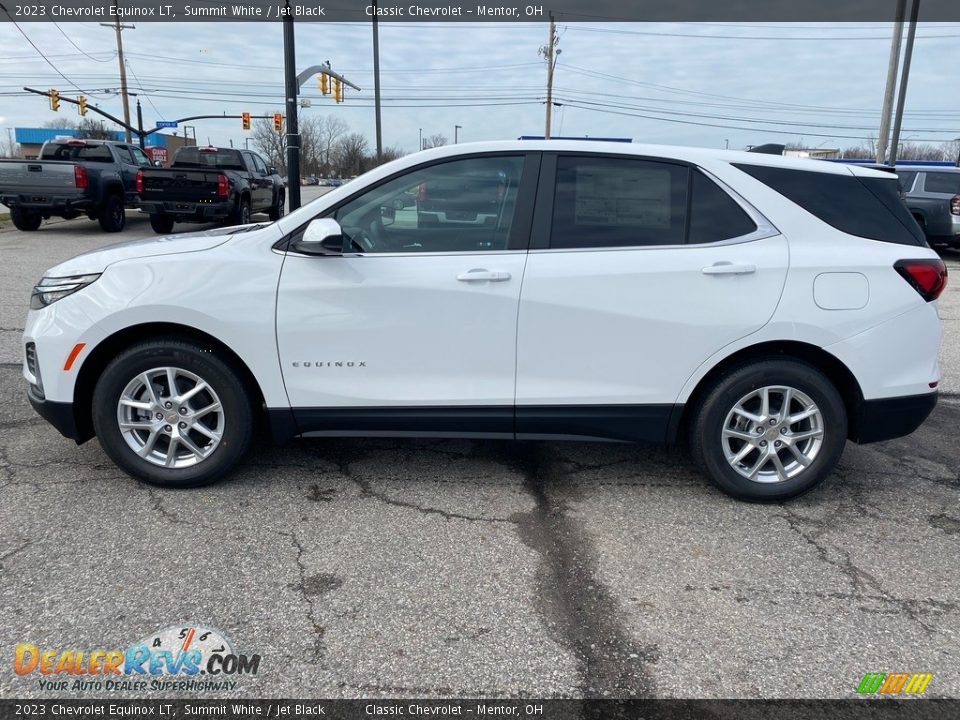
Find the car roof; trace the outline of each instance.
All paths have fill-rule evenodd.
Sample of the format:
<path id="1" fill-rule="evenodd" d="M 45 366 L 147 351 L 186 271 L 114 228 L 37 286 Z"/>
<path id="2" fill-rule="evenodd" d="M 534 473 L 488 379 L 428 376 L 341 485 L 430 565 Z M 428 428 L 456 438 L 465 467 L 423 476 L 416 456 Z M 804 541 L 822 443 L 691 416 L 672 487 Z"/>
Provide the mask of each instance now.
<path id="1" fill-rule="evenodd" d="M 569 153 L 592 153 L 672 159 L 698 164 L 716 161 L 737 164 L 780 167 L 831 174 L 847 175 L 851 174 L 874 177 L 889 177 L 889 173 L 859 166 L 813 159 L 789 157 L 752 152 L 675 145 L 611 142 L 587 140 L 511 140 L 468 143 L 438 147 L 422 151 L 405 157 L 416 162 L 473 153 L 488 152 L 545 151 Z"/>
<path id="2" fill-rule="evenodd" d="M 932 172 L 960 173 L 960 167 L 952 166 L 920 165 L 898 164 L 896 169 L 904 169 L 912 171 Z"/>

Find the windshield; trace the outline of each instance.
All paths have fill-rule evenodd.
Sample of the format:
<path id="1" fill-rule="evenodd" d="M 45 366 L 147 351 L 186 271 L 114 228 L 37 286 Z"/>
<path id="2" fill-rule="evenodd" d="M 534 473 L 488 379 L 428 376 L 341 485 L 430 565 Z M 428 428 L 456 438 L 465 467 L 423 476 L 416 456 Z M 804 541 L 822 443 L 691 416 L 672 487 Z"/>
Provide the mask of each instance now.
<path id="1" fill-rule="evenodd" d="M 192 147 L 186 147 L 178 151 L 174 161 L 171 167 L 186 168 L 229 170 L 244 170 L 244 165 L 239 151 L 228 149 L 202 150 Z"/>
<path id="2" fill-rule="evenodd" d="M 113 159 L 108 146 L 100 144 L 96 145 L 66 144 L 47 144 L 42 148 L 41 159 L 68 161 L 80 160 L 98 162 L 112 162 Z"/>

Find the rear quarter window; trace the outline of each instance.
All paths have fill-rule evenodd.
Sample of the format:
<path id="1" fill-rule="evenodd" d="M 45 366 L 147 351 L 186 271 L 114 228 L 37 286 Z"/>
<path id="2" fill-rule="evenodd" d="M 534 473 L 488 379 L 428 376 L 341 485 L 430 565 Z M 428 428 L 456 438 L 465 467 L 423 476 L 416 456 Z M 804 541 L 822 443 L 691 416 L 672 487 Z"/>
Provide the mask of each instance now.
<path id="1" fill-rule="evenodd" d="M 924 190 L 928 192 L 950 194 L 960 194 L 960 172 L 955 173 L 937 172 L 928 172 L 926 174 Z"/>
<path id="2" fill-rule="evenodd" d="M 923 233 L 900 199 L 896 176 L 877 178 L 756 165 L 734 164 L 737 168 L 770 187 L 822 221 L 845 233 L 869 239 L 907 245 L 927 245 Z"/>

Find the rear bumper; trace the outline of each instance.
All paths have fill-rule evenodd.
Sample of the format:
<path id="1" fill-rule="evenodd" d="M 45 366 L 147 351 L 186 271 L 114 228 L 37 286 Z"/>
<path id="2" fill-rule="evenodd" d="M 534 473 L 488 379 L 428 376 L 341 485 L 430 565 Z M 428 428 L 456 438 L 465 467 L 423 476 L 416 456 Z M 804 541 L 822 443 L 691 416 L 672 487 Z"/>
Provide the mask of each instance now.
<path id="1" fill-rule="evenodd" d="M 928 417 L 936 405 L 938 398 L 936 391 L 924 394 L 862 401 L 858 408 L 856 423 L 852 429 L 851 439 L 861 444 L 883 441 L 908 435 L 916 430 Z"/>
<path id="2" fill-rule="evenodd" d="M 234 211 L 234 204 L 229 201 L 214 203 L 182 202 L 174 201 L 148 201 L 140 202 L 140 209 L 152 215 L 159 214 L 170 216 L 181 222 L 204 222 L 226 218 Z"/>
<path id="3" fill-rule="evenodd" d="M 32 386 L 28 391 L 28 398 L 35 411 L 57 429 L 63 436 L 81 443 L 74 412 L 73 403 L 54 402 L 39 396 Z"/>
<path id="4" fill-rule="evenodd" d="M 84 211 L 92 205 L 93 201 L 87 197 L 69 197 L 47 196 L 40 193 L 35 194 L 8 194 L 0 195 L 0 203 L 10 208 L 16 207 L 37 212 L 49 214 L 55 214 L 74 211 Z"/>

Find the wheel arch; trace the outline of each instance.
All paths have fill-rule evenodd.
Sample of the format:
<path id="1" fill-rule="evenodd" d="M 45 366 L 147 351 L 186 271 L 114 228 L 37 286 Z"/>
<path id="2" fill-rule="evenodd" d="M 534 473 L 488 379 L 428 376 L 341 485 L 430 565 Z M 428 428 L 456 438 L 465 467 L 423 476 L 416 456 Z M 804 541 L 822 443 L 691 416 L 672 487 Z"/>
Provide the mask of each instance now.
<path id="1" fill-rule="evenodd" d="M 686 431 L 704 397 L 718 380 L 733 368 L 749 361 L 774 358 L 779 359 L 796 359 L 808 363 L 823 373 L 834 386 L 842 398 L 848 418 L 848 438 L 859 437 L 859 409 L 863 401 L 862 389 L 856 378 L 843 362 L 820 347 L 799 341 L 768 341 L 741 349 L 722 359 L 699 380 L 683 407 L 671 420 L 668 439 L 672 441 L 677 438 L 685 436 Z"/>
<path id="2" fill-rule="evenodd" d="M 92 410 L 93 391 L 97 381 L 111 360 L 126 348 L 138 342 L 165 336 L 177 336 L 215 349 L 238 373 L 243 384 L 251 394 L 254 413 L 258 420 L 266 419 L 264 395 L 260 385 L 246 363 L 226 344 L 210 334 L 190 326 L 176 323 L 152 322 L 126 327 L 107 337 L 94 347 L 80 368 L 74 387 L 73 407 L 78 435 L 77 442 L 83 442 L 94 437 Z"/>

